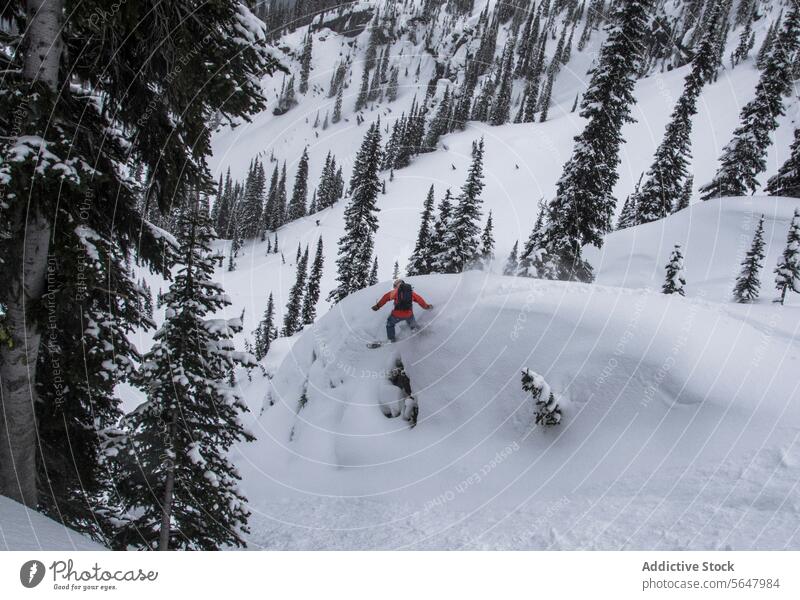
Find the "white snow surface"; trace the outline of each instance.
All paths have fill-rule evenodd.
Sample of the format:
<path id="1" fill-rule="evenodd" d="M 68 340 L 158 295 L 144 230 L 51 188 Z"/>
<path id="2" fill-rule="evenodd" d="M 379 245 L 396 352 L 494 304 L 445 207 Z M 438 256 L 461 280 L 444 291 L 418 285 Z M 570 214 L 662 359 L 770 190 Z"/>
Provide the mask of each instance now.
<path id="1" fill-rule="evenodd" d="M 60 550 L 64 551 L 85 550 L 105 550 L 106 548 L 87 537 L 68 528 L 36 511 L 32 510 L 13 500 L 4 496 L 0 496 L 0 550 L 17 551 Z"/>
<path id="2" fill-rule="evenodd" d="M 798 304 L 778 309 L 766 299 L 750 306 L 728 302 L 739 259 L 747 249 L 760 211 L 764 211 L 768 253 L 763 274 L 766 290 L 796 200 L 780 198 L 720 199 L 693 207 L 651 226 L 614 233 L 596 259 L 599 283 L 591 285 L 503 277 L 483 272 L 408 278 L 435 309 L 416 312 L 422 330 L 413 334 L 401 326 L 401 342 L 371 350 L 365 344 L 384 337 L 384 315 L 368 309 L 390 284 L 386 282 L 350 296 L 298 337 L 268 384 L 258 377 L 246 388 L 258 441 L 235 452 L 253 512 L 251 547 L 288 548 L 497 548 L 606 549 L 799 548 L 797 482 L 800 475 L 800 380 L 796 375 L 800 358 Z M 561 401 L 563 423 L 549 430 L 533 426 L 533 403 L 519 383 L 524 367 L 542 374 Z M 413 429 L 402 417 L 388 418 L 383 410 L 404 396 L 387 378 L 398 359 L 402 361 L 419 405 L 419 421 Z M 687 298 L 659 294 L 665 259 L 678 238 L 687 249 Z M 739 233 L 749 241 L 736 248 Z M 304 389 L 308 403 L 299 408 Z"/>

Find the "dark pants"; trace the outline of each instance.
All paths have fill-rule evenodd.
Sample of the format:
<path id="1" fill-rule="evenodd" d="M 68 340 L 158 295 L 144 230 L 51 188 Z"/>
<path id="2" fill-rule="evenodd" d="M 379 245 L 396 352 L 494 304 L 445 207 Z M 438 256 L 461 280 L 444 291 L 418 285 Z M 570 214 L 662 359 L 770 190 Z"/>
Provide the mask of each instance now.
<path id="1" fill-rule="evenodd" d="M 407 318 L 401 318 L 390 314 L 387 320 L 386 325 L 387 336 L 390 341 L 395 341 L 395 326 L 402 321 L 406 321 L 409 327 L 413 330 L 417 329 L 417 325 L 413 314 Z"/>

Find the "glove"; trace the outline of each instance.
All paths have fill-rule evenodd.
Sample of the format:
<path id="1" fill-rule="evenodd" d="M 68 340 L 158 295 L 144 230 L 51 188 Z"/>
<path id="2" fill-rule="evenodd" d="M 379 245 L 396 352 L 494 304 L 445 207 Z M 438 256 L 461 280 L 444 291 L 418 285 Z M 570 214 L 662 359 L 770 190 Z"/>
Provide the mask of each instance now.
<path id="1" fill-rule="evenodd" d="M 431 310 L 435 307 L 431 304 L 429 304 L 426 309 L 427 310 Z"/>
<path id="2" fill-rule="evenodd" d="M 378 311 L 379 310 L 379 306 L 377 305 L 375 305 L 370 308 L 374 311 Z"/>

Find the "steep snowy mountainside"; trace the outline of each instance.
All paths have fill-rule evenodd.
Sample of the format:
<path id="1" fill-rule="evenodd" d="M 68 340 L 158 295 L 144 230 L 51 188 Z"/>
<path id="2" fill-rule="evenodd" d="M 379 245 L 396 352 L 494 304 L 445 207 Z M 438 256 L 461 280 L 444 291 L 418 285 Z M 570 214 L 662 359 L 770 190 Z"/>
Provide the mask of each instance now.
<path id="1" fill-rule="evenodd" d="M 549 119 L 542 123 L 509 124 L 495 127 L 471 121 L 465 131 L 443 136 L 437 151 L 415 157 L 410 166 L 395 172 L 393 181 L 385 171 L 386 193 L 378 198 L 380 226 L 375 239 L 381 279 L 389 279 L 395 260 L 403 268 L 414 246 L 423 199 L 433 183 L 438 201 L 448 187 L 457 193 L 465 178 L 472 141 L 484 136 L 486 144 L 483 219 L 492 210 L 497 242 L 495 272 L 499 271 L 515 240 L 525 241 L 538 211 L 537 201 L 552 198 L 559 175 L 572 150 L 573 138 L 583 127 L 583 120 L 570 110 L 576 93 L 586 88 L 586 70 L 599 49 L 601 38 L 596 33 L 582 53 L 575 49 L 555 84 Z M 266 162 L 267 173 L 287 159 L 289 193 L 299 157 L 307 145 L 310 158 L 309 195 L 317 183 L 326 153 L 331 150 L 343 167 L 346 182 L 356 153 L 369 123 L 380 116 L 384 139 L 395 118 L 410 107 L 413 97 L 422 98 L 434 69 L 432 56 L 405 38 L 392 44 L 392 61 L 402 66 L 398 101 L 379 103 L 361 112 L 366 121 L 358 126 L 354 108 L 369 31 L 351 39 L 323 28 L 313 32 L 314 46 L 310 90 L 296 107 L 277 117 L 268 110 L 249 123 L 219 133 L 215 139 L 214 170 L 219 176 L 229 167 L 234 175 L 242 177 L 253 157 L 274 155 L 279 162 Z M 342 234 L 346 198 L 331 208 L 287 224 L 277 232 L 286 263 L 275 255 L 266 256 L 266 243 L 246 241 L 235 272 L 220 269 L 218 276 L 232 296 L 237 312 L 245 307 L 245 331 L 254 329 L 271 291 L 279 308 L 285 306 L 294 277 L 294 259 L 297 243 L 314 245 L 321 236 L 325 246 L 326 265 L 322 283 L 322 299 L 333 286 L 336 245 Z M 738 123 L 738 110 L 752 97 L 759 74 L 751 59 L 733 69 L 726 64 L 717 81 L 706 85 L 699 99 L 699 111 L 693 121 L 691 166 L 696 190 L 715 174 L 719 152 Z M 684 80 L 688 66 L 640 79 L 636 88 L 635 122 L 624 127 L 619 180 L 614 191 L 620 206 L 650 164 Z M 343 120 L 324 129 L 312 127 L 316 115 L 332 110 L 334 99 L 327 97 L 328 82 L 338 60 L 349 53 L 353 56 L 349 88 L 344 91 Z M 795 99 L 787 99 L 787 111 L 768 151 L 766 172 L 760 179 L 763 184 L 785 160 L 799 111 Z M 306 27 L 280 39 L 297 56 L 300 52 Z M 277 95 L 283 78 L 282 74 L 264 81 L 270 95 Z M 756 44 L 760 43 L 770 19 L 762 19 L 756 30 Z M 729 33 L 729 47 L 736 44 L 738 29 Z M 452 59 L 455 65 L 465 50 L 462 44 Z M 317 312 L 322 313 L 330 306 L 321 299 Z M 228 242 L 218 242 L 221 253 L 227 254 Z M 472 19 L 484 6 L 476 1 Z M 422 68 L 418 80 L 414 74 L 418 60 Z M 438 92 L 440 98 L 447 83 L 440 81 Z"/>
<path id="2" fill-rule="evenodd" d="M 0 549 L 8 551 L 31 551 L 46 550 L 50 551 L 99 550 L 105 550 L 106 548 L 87 537 L 64 526 L 59 523 L 4 496 L 0 496 Z"/>

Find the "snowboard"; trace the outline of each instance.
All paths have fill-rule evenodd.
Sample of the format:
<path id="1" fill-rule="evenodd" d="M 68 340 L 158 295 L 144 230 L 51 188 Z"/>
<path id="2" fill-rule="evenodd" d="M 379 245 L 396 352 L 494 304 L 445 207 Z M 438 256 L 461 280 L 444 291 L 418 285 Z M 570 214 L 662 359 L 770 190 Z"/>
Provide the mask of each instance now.
<path id="1" fill-rule="evenodd" d="M 406 335 L 398 336 L 397 342 L 401 341 L 407 338 L 412 338 L 418 335 L 426 335 L 429 333 L 427 331 L 428 327 L 421 327 L 416 330 L 410 335 Z M 368 349 L 375 349 L 393 343 L 388 340 L 368 342 L 366 345 Z"/>

